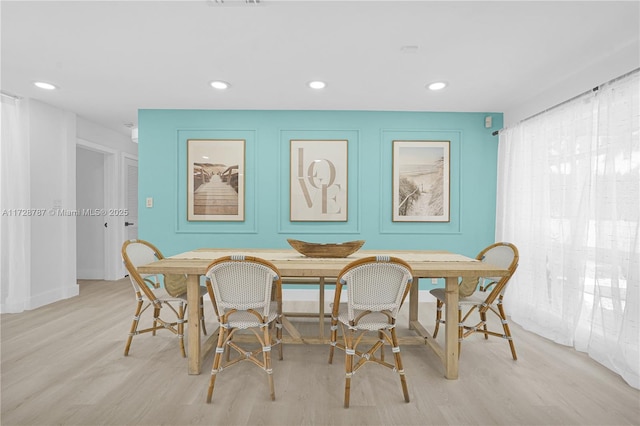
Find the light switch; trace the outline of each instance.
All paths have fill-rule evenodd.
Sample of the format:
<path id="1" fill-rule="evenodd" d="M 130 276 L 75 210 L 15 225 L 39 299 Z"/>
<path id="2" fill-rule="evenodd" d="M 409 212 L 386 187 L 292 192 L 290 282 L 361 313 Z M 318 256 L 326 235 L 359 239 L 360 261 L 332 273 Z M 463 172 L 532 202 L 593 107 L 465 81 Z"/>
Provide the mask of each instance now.
<path id="1" fill-rule="evenodd" d="M 152 197 L 148 197 L 147 199 L 146 197 L 146 207 L 148 208 L 152 208 L 153 206 L 153 199 Z"/>

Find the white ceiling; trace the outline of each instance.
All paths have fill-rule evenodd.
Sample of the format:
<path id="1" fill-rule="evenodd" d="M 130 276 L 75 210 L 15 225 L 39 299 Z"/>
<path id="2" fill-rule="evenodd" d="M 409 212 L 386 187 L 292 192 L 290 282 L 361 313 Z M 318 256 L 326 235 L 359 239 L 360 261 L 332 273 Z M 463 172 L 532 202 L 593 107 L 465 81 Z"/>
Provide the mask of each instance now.
<path id="1" fill-rule="evenodd" d="M 37 99 L 123 133 L 130 132 L 125 123 L 137 124 L 137 109 L 263 109 L 520 112 L 527 104 L 559 102 L 640 66 L 640 1 L 534 2 L 512 1 L 489 2 L 483 1 L 261 1 L 255 5 L 242 0 L 130 1 L 1 1 L 1 90 L 6 93 Z M 428 92 L 424 85 L 436 80 L 446 80 L 450 86 L 441 92 Z M 31 85 L 37 79 L 57 84 L 61 89 L 48 93 Z M 233 87 L 223 92 L 212 89 L 208 83 L 216 78 L 229 82 Z M 305 86 L 312 79 L 326 80 L 328 87 L 320 93 Z"/>

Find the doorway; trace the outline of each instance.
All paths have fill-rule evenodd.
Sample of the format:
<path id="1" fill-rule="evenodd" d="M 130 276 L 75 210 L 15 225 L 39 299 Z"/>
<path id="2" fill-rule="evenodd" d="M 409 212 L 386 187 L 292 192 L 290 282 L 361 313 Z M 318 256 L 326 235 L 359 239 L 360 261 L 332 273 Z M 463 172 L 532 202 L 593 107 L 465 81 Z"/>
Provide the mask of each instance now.
<path id="1" fill-rule="evenodd" d="M 76 152 L 76 261 L 77 279 L 105 279 L 105 217 L 99 213 L 105 209 L 105 154 L 103 153 L 77 146 Z"/>
<path id="2" fill-rule="evenodd" d="M 76 148 L 76 208 L 77 212 L 76 231 L 76 254 L 77 264 L 76 269 L 78 279 L 118 280 L 126 275 L 120 252 L 123 242 L 127 237 L 124 224 L 129 218 L 121 214 L 127 203 L 126 177 L 124 173 L 126 169 L 125 162 L 130 156 L 137 165 L 137 158 L 128 154 L 124 154 L 114 149 L 78 138 Z M 103 213 L 96 215 L 92 213 L 97 209 Z M 137 166 L 135 183 L 137 192 Z"/>

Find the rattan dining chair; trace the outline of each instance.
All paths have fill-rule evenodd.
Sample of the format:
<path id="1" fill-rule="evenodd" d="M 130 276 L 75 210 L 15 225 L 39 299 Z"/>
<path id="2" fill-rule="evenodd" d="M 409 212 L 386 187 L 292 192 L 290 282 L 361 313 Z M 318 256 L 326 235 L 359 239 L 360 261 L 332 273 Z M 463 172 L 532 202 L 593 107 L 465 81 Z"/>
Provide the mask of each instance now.
<path id="1" fill-rule="evenodd" d="M 184 329 L 186 308 L 187 304 L 186 297 L 186 292 L 175 296 L 170 295 L 163 286 L 165 277 L 158 275 L 142 274 L 137 271 L 138 266 L 145 265 L 164 258 L 159 249 L 147 241 L 138 239 L 125 241 L 121 249 L 122 258 L 134 290 L 137 304 L 123 355 L 128 356 L 133 338 L 135 335 L 151 332 L 154 336 L 158 330 L 168 330 L 178 336 L 182 356 L 186 357 L 184 342 Z M 151 327 L 140 329 L 139 325 L 141 316 L 149 307 L 153 307 L 153 321 Z M 206 287 L 200 286 L 200 319 L 203 332 L 206 336 L 204 317 L 203 297 L 207 292 Z M 170 310 L 170 315 L 176 316 L 170 320 L 160 316 Z M 163 313 L 162 308 L 166 308 Z"/>
<path id="2" fill-rule="evenodd" d="M 271 400 L 275 400 L 275 393 L 271 361 L 271 348 L 278 345 L 279 359 L 283 360 L 282 337 L 282 289 L 280 272 L 271 262 L 257 257 L 237 255 L 218 258 L 209 265 L 207 275 L 207 286 L 220 326 L 206 402 L 211 402 L 216 379 L 219 372 L 226 368 L 243 361 L 249 361 L 261 368 L 267 373 L 268 382 Z M 248 344 L 233 339 L 239 330 L 250 330 L 261 347 L 248 349 Z M 231 357 L 231 349 L 238 353 Z M 241 348 L 240 343 L 246 346 Z"/>
<path id="3" fill-rule="evenodd" d="M 409 291 L 413 277 L 411 267 L 402 259 L 386 256 L 372 256 L 353 261 L 342 270 L 337 278 L 331 321 L 331 335 L 329 363 L 333 361 L 334 351 L 336 347 L 345 351 L 345 369 L 346 373 L 344 399 L 344 407 L 349 408 L 351 381 L 353 374 L 368 362 L 373 362 L 396 371 L 399 375 L 405 402 L 410 400 L 396 332 L 396 317 Z M 359 350 L 358 346 L 369 331 L 377 331 L 378 339 L 367 350 Z M 393 363 L 385 361 L 385 344 L 390 344 L 394 359 Z M 341 303 L 341 292 L 346 285 L 347 299 L 346 303 Z M 342 330 L 343 343 L 338 343 L 338 324 Z M 353 363 L 357 357 L 357 364 Z"/>
<path id="4" fill-rule="evenodd" d="M 486 340 L 490 336 L 502 337 L 508 341 L 513 359 L 517 360 L 516 351 L 506 315 L 503 306 L 503 296 L 510 280 L 517 268 L 519 259 L 518 249 L 512 243 L 498 242 L 485 248 L 477 255 L 475 259 L 506 269 L 510 272 L 504 277 L 486 277 L 466 278 L 462 280 L 459 289 L 458 318 L 458 342 L 460 355 L 461 344 L 464 339 L 475 333 L 483 333 Z M 437 336 L 440 324 L 446 323 L 442 318 L 442 310 L 445 304 L 445 291 L 442 287 L 429 292 L 437 299 L 436 320 L 433 337 Z M 502 325 L 502 331 L 488 330 L 487 312 L 495 314 Z M 479 322 L 473 321 L 469 324 L 471 314 L 476 311 L 479 315 Z"/>

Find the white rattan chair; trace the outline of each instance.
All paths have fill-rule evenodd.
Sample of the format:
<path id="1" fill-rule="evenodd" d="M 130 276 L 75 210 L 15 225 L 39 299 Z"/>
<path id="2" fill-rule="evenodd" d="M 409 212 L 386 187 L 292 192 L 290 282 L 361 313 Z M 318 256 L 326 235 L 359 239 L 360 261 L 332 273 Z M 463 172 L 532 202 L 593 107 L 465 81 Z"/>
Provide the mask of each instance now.
<path id="1" fill-rule="evenodd" d="M 509 282 L 518 266 L 519 256 L 518 250 L 512 243 L 498 242 L 485 248 L 477 255 L 475 259 L 509 270 L 508 274 L 503 277 L 485 277 L 470 279 L 463 279 L 459 289 L 458 317 L 459 355 L 463 339 L 477 332 L 484 334 L 485 340 L 490 336 L 496 336 L 506 339 L 509 343 L 513 359 L 517 360 L 516 352 L 507 319 L 503 307 L 503 296 Z M 445 322 L 442 318 L 442 310 L 445 303 L 445 291 L 442 287 L 429 291 L 437 300 L 436 320 L 433 337 L 437 336 L 440 324 Z M 488 330 L 487 317 L 487 312 L 493 312 L 498 318 L 502 326 L 502 332 Z M 479 314 L 479 322 L 468 323 L 471 315 L 476 310 Z"/>
<path id="2" fill-rule="evenodd" d="M 337 347 L 346 351 L 345 364 L 346 375 L 344 399 L 344 407 L 349 408 L 351 380 L 354 373 L 367 362 L 374 362 L 398 372 L 405 401 L 410 402 L 395 326 L 397 315 L 409 291 L 412 280 L 412 269 L 406 262 L 398 258 L 386 256 L 375 256 L 357 260 L 349 264 L 342 270 L 337 279 L 334 302 L 332 307 L 331 330 L 331 342 L 329 363 L 332 363 L 334 350 Z M 358 346 L 368 331 L 376 331 L 379 339 L 366 351 L 358 350 Z M 393 363 L 385 362 L 384 349 L 385 342 L 391 346 L 394 359 Z M 347 289 L 347 303 L 340 303 L 341 294 L 344 285 Z M 341 327 L 344 343 L 337 343 L 338 323 Z M 354 365 L 354 357 L 358 357 L 358 362 Z M 379 356 L 375 355 L 379 348 Z"/>
<path id="3" fill-rule="evenodd" d="M 138 266 L 145 265 L 164 258 L 159 249 L 149 242 L 142 240 L 129 240 L 124 242 L 121 253 L 124 264 L 128 272 L 134 290 L 137 303 L 131 327 L 123 355 L 128 356 L 133 337 L 139 334 L 150 332 L 155 335 L 157 330 L 168 330 L 177 335 L 180 345 L 182 356 L 186 357 L 184 342 L 184 330 L 186 306 L 186 293 L 175 297 L 168 294 L 162 286 L 162 277 L 158 275 L 140 274 L 137 269 Z M 153 307 L 153 322 L 150 328 L 138 329 L 141 316 L 148 307 Z M 207 292 L 206 287 L 200 286 L 200 310 L 201 326 L 204 334 L 207 335 L 204 320 L 203 295 Z M 162 308 L 171 311 L 176 320 L 168 320 L 161 317 Z"/>
<path id="4" fill-rule="evenodd" d="M 250 361 L 264 370 L 267 374 L 271 400 L 275 400 L 275 394 L 271 362 L 271 348 L 277 344 L 279 351 L 279 360 L 283 358 L 281 339 L 282 335 L 282 302 L 281 277 L 277 267 L 267 260 L 250 256 L 234 255 L 220 258 L 210 264 L 207 273 L 207 285 L 220 326 L 207 397 L 207 404 L 211 401 L 217 375 L 222 369 L 243 361 Z M 258 349 L 249 350 L 240 346 L 234 337 L 238 330 L 250 330 L 255 336 L 260 345 Z M 237 352 L 237 356 L 231 357 L 230 348 Z M 276 331 L 274 337 L 273 327 Z M 226 357 L 222 358 L 226 351 Z"/>

